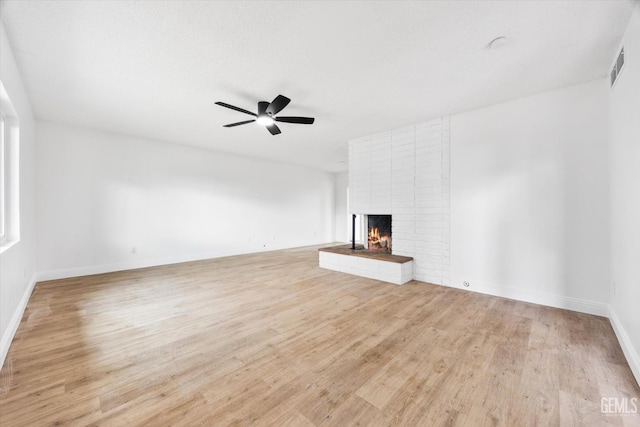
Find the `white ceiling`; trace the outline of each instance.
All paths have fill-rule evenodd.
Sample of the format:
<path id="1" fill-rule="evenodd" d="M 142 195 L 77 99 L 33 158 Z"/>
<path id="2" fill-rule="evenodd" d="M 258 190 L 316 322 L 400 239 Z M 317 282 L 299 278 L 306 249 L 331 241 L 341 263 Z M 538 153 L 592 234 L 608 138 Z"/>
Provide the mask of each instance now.
<path id="1" fill-rule="evenodd" d="M 56 122 L 282 161 L 330 171 L 346 171 L 347 143 L 349 139 L 598 78 L 607 75 L 634 5 L 634 0 L 572 1 L 399 1 L 359 2 L 263 1 L 2 1 L 0 12 L 37 118 Z M 258 100 L 270 101 L 280 93 L 293 100 L 281 114 L 316 117 L 315 125 L 280 124 L 283 134 L 274 137 L 255 123 L 228 129 L 221 125 L 251 118 L 245 114 L 213 105 L 218 100 L 254 111 Z M 488 49 L 488 42 L 499 36 L 507 36 L 508 44 L 499 49 Z"/>

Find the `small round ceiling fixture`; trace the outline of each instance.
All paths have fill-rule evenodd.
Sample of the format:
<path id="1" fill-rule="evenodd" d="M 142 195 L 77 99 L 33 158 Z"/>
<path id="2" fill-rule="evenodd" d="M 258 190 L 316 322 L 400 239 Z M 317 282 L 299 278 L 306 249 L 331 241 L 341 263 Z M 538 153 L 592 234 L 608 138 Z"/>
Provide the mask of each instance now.
<path id="1" fill-rule="evenodd" d="M 505 36 L 501 36 L 492 40 L 489 44 L 489 48 L 492 49 L 498 49 L 506 45 L 507 43 L 507 39 Z"/>

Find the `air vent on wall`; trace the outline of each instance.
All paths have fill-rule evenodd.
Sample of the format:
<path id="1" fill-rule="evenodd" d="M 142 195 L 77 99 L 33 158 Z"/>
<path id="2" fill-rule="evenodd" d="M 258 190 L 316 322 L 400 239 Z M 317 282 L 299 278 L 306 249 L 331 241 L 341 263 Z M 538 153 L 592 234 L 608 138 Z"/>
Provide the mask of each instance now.
<path id="1" fill-rule="evenodd" d="M 624 64 L 624 47 L 623 47 L 620 52 L 616 61 L 616 62 L 613 66 L 612 70 L 610 74 L 611 80 L 611 88 L 617 80 L 620 74 Z"/>

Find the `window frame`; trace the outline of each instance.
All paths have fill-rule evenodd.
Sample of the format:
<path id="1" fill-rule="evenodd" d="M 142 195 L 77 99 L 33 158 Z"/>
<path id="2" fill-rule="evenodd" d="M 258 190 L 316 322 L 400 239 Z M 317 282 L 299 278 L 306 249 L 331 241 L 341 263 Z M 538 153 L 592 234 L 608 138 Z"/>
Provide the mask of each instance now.
<path id="1" fill-rule="evenodd" d="M 0 232 L 0 253 L 2 253 L 20 241 L 19 200 L 19 121 L 14 107 L 0 79 L 0 114 L 2 121 L 0 128 Z"/>
<path id="2" fill-rule="evenodd" d="M 2 245 L 6 239 L 6 220 L 5 205 L 6 207 L 5 198 L 5 185 L 7 170 L 7 166 L 5 163 L 5 120 L 4 115 L 0 109 L 0 245 Z"/>

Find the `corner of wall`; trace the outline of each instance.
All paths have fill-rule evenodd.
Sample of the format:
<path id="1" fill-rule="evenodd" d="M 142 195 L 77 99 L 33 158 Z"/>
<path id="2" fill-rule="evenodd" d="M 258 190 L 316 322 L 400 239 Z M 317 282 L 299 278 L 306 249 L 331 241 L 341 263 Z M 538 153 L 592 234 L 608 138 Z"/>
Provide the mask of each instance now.
<path id="1" fill-rule="evenodd" d="M 640 113 L 640 103 L 637 95 L 640 87 L 640 2 L 636 2 L 623 38 L 612 55 L 612 67 L 615 62 L 621 48 L 625 50 L 624 66 L 619 70 L 616 82 L 609 91 L 609 174 L 610 196 L 609 202 L 610 214 L 610 259 L 611 267 L 610 280 L 611 286 L 609 318 L 630 367 L 640 386 L 640 312 L 637 307 L 640 296 L 640 265 L 637 261 L 640 256 L 640 224 L 637 220 L 640 214 L 640 174 L 637 166 L 640 159 L 640 123 L 637 119 Z"/>
<path id="2" fill-rule="evenodd" d="M 0 309 L 0 361 L 4 361 L 35 284 L 35 263 L 36 237 L 35 214 L 35 120 L 30 100 L 11 47 L 3 22 L 0 21 L 0 77 L 19 120 L 19 154 L 17 158 L 19 170 L 18 190 L 16 195 L 19 200 L 19 212 L 16 208 L 16 220 L 19 224 L 19 241 L 0 255 L 0 276 L 0 299 L 2 303 Z"/>
<path id="3" fill-rule="evenodd" d="M 5 331 L 0 339 L 0 369 L 3 367 L 12 342 L 25 311 L 31 295 L 37 282 L 37 275 L 34 273 L 31 278 L 27 287 L 20 301 L 13 314 Z"/>
<path id="4" fill-rule="evenodd" d="M 639 387 L 640 385 L 640 356 L 635 349 L 631 340 L 623 326 L 613 306 L 610 306 L 608 315 L 610 322 L 633 374 Z"/>

